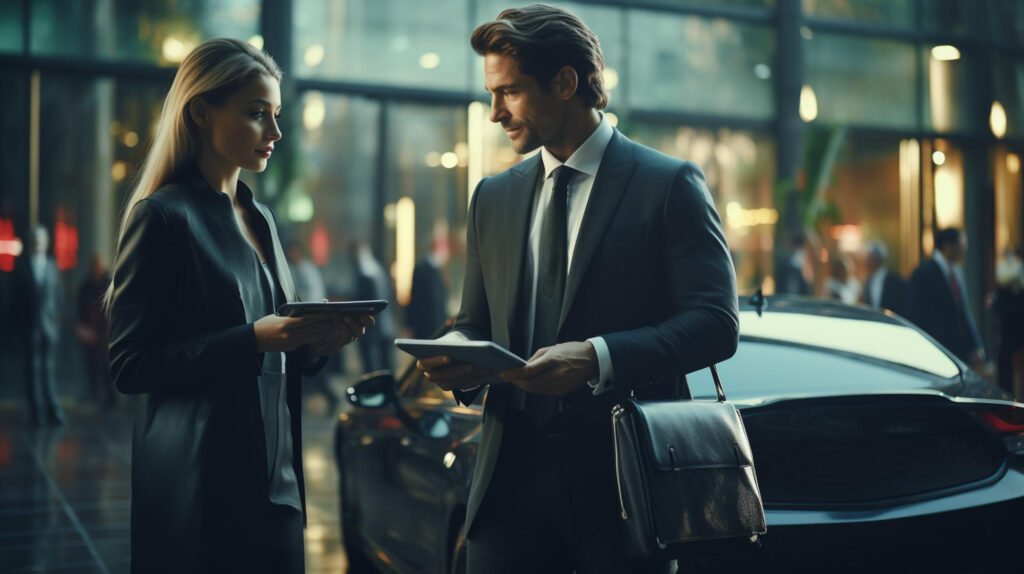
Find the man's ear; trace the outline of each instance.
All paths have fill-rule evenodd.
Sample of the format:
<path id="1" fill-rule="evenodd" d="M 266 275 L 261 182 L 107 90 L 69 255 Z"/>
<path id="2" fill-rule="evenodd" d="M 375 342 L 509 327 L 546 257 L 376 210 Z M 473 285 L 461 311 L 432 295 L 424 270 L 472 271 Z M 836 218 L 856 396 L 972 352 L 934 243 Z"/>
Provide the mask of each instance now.
<path id="1" fill-rule="evenodd" d="M 566 65 L 561 68 L 556 74 L 552 81 L 552 89 L 564 100 L 568 100 L 577 93 L 579 79 L 577 72 L 572 66 Z"/>
<path id="2" fill-rule="evenodd" d="M 209 120 L 208 116 L 209 112 L 209 106 L 203 99 L 196 97 L 187 105 L 187 112 L 194 123 L 201 128 L 206 129 L 209 124 Z"/>

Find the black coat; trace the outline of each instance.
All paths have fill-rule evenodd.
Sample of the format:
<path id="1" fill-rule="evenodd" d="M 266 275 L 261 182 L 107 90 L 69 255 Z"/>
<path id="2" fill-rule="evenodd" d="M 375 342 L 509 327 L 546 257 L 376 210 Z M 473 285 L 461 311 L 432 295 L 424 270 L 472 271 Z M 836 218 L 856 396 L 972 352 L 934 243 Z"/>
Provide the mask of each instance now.
<path id="1" fill-rule="evenodd" d="M 245 541 L 232 538 L 250 530 L 268 504 L 268 469 L 257 378 L 261 365 L 252 324 L 247 323 L 238 285 L 258 279 L 249 264 L 255 254 L 237 226 L 230 197 L 208 186 L 197 169 L 191 168 L 131 209 L 112 275 L 114 289 L 110 312 L 110 354 L 112 379 L 121 393 L 142 394 L 135 424 L 132 460 L 132 572 L 195 572 L 211 567 L 213 555 Z M 239 184 L 239 198 L 249 207 L 253 224 L 286 300 L 295 301 L 294 288 L 269 208 L 254 202 L 247 186 Z M 305 500 L 301 459 L 301 370 L 313 371 L 320 366 L 300 351 L 287 356 L 287 401 L 291 414 L 294 467 L 304 505 Z"/>
<path id="2" fill-rule="evenodd" d="M 921 328 L 963 361 L 969 362 L 971 353 L 982 348 L 982 343 L 967 301 L 963 301 L 963 308 L 957 306 L 950 285 L 938 263 L 933 259 L 927 259 L 915 270 L 911 278 L 910 317 Z"/>
<path id="3" fill-rule="evenodd" d="M 675 398 L 686 394 L 684 374 L 728 358 L 735 352 L 738 340 L 738 316 L 735 274 L 721 224 L 699 168 L 632 142 L 616 131 L 608 144 L 588 200 L 569 271 L 556 341 L 579 341 L 602 335 L 608 347 L 615 376 L 612 384 L 622 391 L 634 390 L 640 398 Z M 467 262 L 461 309 L 453 328 L 472 339 L 493 341 L 524 355 L 522 276 L 535 188 L 543 167 L 539 153 L 502 173 L 482 181 L 474 192 L 467 228 Z M 512 400 L 511 385 L 493 385 L 487 397 L 480 449 L 473 479 L 466 524 L 470 531 L 497 464 L 507 410 Z M 594 441 L 604 441 L 611 453 L 610 412 L 604 401 L 593 401 Z M 474 400 L 476 392 L 456 394 L 464 405 Z"/>

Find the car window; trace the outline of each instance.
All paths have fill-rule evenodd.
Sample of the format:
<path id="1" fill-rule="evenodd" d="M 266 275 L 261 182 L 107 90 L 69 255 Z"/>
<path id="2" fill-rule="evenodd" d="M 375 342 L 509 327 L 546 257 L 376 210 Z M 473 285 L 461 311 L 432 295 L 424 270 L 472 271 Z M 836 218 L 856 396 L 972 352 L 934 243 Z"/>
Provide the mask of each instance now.
<path id="1" fill-rule="evenodd" d="M 929 389 L 956 393 L 959 388 L 959 379 L 947 380 L 880 362 L 858 359 L 852 355 L 840 354 L 821 349 L 750 340 L 741 340 L 736 355 L 718 365 L 723 387 L 729 400 L 757 399 L 780 395 L 794 397 L 803 395 L 860 394 L 880 392 L 897 392 Z M 715 398 L 715 391 L 709 368 L 686 375 L 687 381 L 695 398 Z"/>
<path id="2" fill-rule="evenodd" d="M 753 337 L 816 347 L 864 356 L 905 366 L 949 379 L 960 374 L 959 368 L 949 356 L 916 329 L 903 324 L 796 313 L 778 313 L 766 312 L 760 317 L 753 311 L 740 312 L 740 333 L 742 337 Z"/>

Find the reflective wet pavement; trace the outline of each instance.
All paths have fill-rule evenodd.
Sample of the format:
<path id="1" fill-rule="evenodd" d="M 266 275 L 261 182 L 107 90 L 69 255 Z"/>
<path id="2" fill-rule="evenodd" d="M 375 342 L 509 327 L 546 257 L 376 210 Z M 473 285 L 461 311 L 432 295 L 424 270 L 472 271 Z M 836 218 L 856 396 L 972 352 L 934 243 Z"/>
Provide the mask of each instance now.
<path id="1" fill-rule="evenodd" d="M 78 409 L 68 408 L 68 426 L 37 429 L 28 426 L 16 407 L 0 408 L 0 572 L 125 573 L 129 571 L 130 473 L 132 415 L 128 406 L 116 413 L 98 414 L 89 405 Z M 333 420 L 320 407 L 320 414 L 304 414 L 304 462 L 307 492 L 308 524 L 305 535 L 307 573 L 344 573 L 347 566 L 339 537 L 337 483 L 337 473 L 332 454 Z"/>

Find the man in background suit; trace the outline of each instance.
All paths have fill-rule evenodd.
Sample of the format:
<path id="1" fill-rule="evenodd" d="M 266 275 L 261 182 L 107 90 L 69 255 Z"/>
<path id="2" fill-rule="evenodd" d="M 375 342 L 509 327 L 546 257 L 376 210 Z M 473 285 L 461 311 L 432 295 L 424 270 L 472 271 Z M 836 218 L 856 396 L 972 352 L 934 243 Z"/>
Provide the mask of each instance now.
<path id="1" fill-rule="evenodd" d="M 912 307 L 912 320 L 945 347 L 970 366 L 977 367 L 985 360 L 983 345 L 971 312 L 964 279 L 959 267 L 966 250 L 966 237 L 960 229 L 950 228 L 939 231 L 935 237 L 935 246 L 932 257 L 922 263 L 914 272 L 911 279 Z"/>
<path id="2" fill-rule="evenodd" d="M 876 308 L 888 309 L 899 315 L 906 316 L 907 312 L 906 293 L 907 288 L 906 283 L 898 274 L 888 269 L 887 265 L 889 256 L 889 252 L 885 243 L 879 240 L 874 240 L 868 243 L 865 255 L 865 264 L 867 275 L 863 296 L 864 302 Z"/>
<path id="3" fill-rule="evenodd" d="M 18 282 L 19 287 L 15 305 L 21 309 L 26 361 L 26 393 L 28 397 L 30 421 L 35 427 L 48 423 L 62 425 L 66 423 L 64 413 L 58 400 L 55 378 L 55 355 L 59 332 L 59 275 L 54 259 L 47 254 L 49 235 L 45 226 L 37 225 L 32 230 L 26 255 L 20 262 Z"/>
<path id="4" fill-rule="evenodd" d="M 627 558 L 615 479 L 610 410 L 618 397 L 630 392 L 647 399 L 674 399 L 688 395 L 684 374 L 730 357 L 737 346 L 738 320 L 735 276 L 720 222 L 699 167 L 636 144 L 615 130 L 601 112 L 608 100 L 602 84 L 603 57 L 595 34 L 570 12 L 549 6 L 535 5 L 507 11 L 474 31 L 471 45 L 484 57 L 485 85 L 492 97 L 491 121 L 502 124 L 515 150 L 523 155 L 541 146 L 541 152 L 502 173 L 480 181 L 472 197 L 467 230 L 467 264 L 461 310 L 449 337 L 493 341 L 529 359 L 527 366 L 500 374 L 507 383 L 490 384 L 486 400 L 483 432 L 467 510 L 468 568 L 469 574 L 669 572 L 670 561 Z M 480 393 L 484 371 L 443 356 L 418 361 L 428 378 L 467 404 Z"/>

